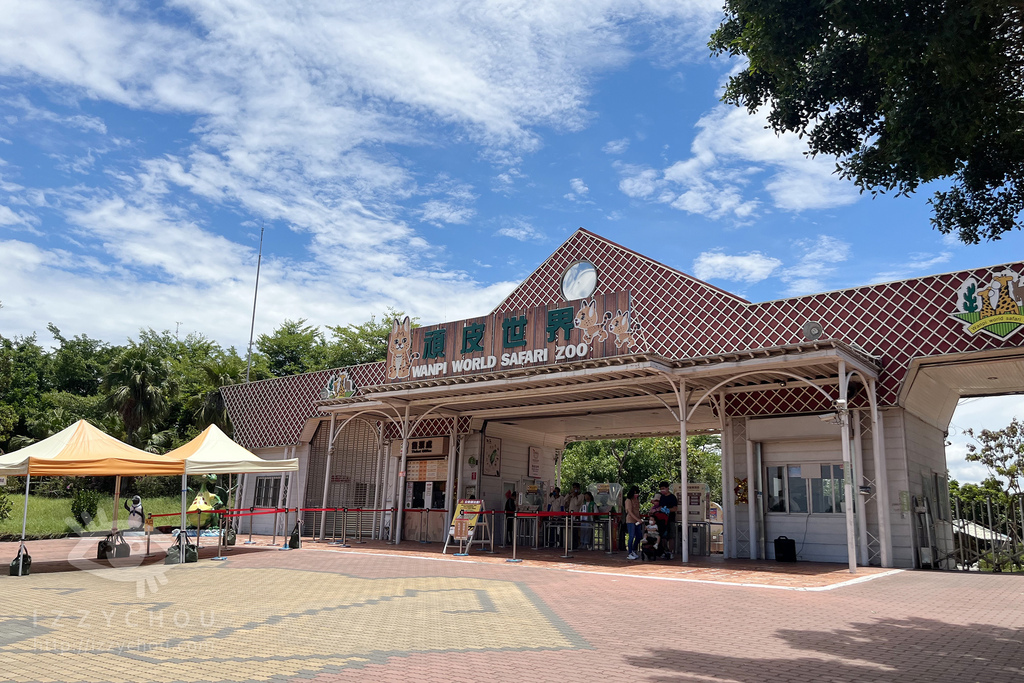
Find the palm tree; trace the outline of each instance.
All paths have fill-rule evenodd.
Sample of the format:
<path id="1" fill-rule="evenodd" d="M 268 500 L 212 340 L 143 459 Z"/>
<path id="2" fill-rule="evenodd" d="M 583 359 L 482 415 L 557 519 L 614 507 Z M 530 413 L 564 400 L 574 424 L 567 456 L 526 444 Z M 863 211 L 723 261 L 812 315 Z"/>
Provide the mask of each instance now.
<path id="1" fill-rule="evenodd" d="M 158 431 L 153 427 L 170 411 L 169 399 L 175 392 L 176 386 L 172 376 L 172 367 L 168 360 L 160 357 L 151 349 L 139 344 L 133 344 L 112 361 L 102 383 L 102 390 L 108 393 L 108 406 L 122 418 L 128 443 L 138 444 L 139 432 L 144 428 L 149 431 Z"/>

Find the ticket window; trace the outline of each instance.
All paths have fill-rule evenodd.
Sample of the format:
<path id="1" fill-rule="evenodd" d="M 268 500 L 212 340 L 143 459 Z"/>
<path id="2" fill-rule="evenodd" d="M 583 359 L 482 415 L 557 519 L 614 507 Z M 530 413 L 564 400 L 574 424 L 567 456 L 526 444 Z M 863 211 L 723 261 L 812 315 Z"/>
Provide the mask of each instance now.
<path id="1" fill-rule="evenodd" d="M 430 481 L 417 481 L 411 482 L 412 486 L 412 493 L 408 506 L 410 508 L 417 508 L 446 509 L 446 498 L 445 494 L 446 480 Z"/>

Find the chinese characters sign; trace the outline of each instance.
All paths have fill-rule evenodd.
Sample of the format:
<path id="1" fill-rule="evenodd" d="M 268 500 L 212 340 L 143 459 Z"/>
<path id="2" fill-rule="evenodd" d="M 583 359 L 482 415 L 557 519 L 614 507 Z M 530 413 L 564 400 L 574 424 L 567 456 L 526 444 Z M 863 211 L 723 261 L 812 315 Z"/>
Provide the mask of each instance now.
<path id="1" fill-rule="evenodd" d="M 558 303 L 510 313 L 497 313 L 487 316 L 422 328 L 412 329 L 407 320 L 394 322 L 388 348 L 388 382 L 397 382 L 460 375 L 632 353 L 639 351 L 635 328 L 630 317 L 629 294 L 625 292 L 596 296 L 588 300 Z"/>

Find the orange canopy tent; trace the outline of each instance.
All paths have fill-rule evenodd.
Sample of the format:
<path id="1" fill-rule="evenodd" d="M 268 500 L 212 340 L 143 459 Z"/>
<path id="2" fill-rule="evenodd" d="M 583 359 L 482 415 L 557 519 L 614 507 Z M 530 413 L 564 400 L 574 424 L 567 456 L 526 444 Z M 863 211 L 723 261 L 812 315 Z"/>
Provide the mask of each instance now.
<path id="1" fill-rule="evenodd" d="M 121 475 L 184 475 L 184 466 L 182 461 L 151 453 L 132 447 L 101 431 L 84 420 L 81 420 L 48 438 L 9 454 L 0 455 L 0 476 L 26 476 L 26 487 L 21 548 L 18 555 L 21 559 L 26 532 L 29 484 L 32 476 L 116 476 L 113 528 L 116 534 Z"/>
<path id="2" fill-rule="evenodd" d="M 84 420 L 80 420 L 57 434 L 14 452 L 0 456 L 0 476 L 70 476 L 175 475 L 185 472 L 182 461 L 134 448 L 101 431 Z"/>

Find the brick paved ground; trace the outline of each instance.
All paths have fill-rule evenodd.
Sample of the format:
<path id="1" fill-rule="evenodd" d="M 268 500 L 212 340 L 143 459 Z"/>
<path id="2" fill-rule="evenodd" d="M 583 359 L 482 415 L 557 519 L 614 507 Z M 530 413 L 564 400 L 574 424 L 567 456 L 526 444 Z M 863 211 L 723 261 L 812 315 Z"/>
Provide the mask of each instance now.
<path id="1" fill-rule="evenodd" d="M 721 583 L 686 582 L 616 573 L 556 571 L 543 567 L 364 552 L 305 550 L 239 553 L 223 564 L 210 561 L 166 569 L 161 565 L 0 578 L 0 680 L 36 681 L 247 680 L 560 681 L 568 680 L 669 681 L 989 681 L 1024 681 L 1024 576 L 903 572 L 829 590 L 804 591 Z"/>

